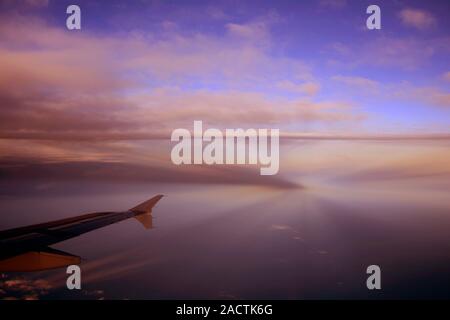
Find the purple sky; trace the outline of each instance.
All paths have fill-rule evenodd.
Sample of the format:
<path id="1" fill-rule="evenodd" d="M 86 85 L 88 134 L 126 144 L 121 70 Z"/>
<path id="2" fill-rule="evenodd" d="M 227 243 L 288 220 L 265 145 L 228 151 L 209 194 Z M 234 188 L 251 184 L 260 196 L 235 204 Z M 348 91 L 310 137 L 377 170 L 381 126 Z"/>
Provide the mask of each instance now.
<path id="1" fill-rule="evenodd" d="M 365 27 L 367 1 L 348 1 L 342 0 L 266 2 L 262 1 L 227 1 L 223 2 L 181 1 L 78 1 L 82 11 L 82 31 L 69 32 L 65 28 L 65 9 L 70 1 L 2 1 L 2 5 L 2 55 L 12 59 L 9 54 L 27 54 L 19 63 L 24 72 L 19 76 L 16 69 L 10 71 L 18 81 L 13 86 L 26 85 L 22 88 L 27 91 L 34 68 L 39 68 L 44 80 L 47 72 L 54 81 L 35 89 L 41 94 L 60 92 L 74 100 L 81 112 L 93 113 L 89 117 L 95 118 L 99 112 L 75 96 L 86 90 L 92 99 L 101 95 L 123 100 L 117 108 L 132 119 L 136 108 L 153 112 L 152 108 L 165 109 L 166 105 L 182 104 L 169 111 L 176 117 L 187 116 L 186 127 L 195 117 L 221 127 L 241 121 L 243 126 L 266 125 L 296 132 L 383 133 L 448 133 L 450 97 L 448 90 L 450 81 L 449 1 L 378 1 L 382 15 L 382 29 L 369 31 Z M 161 111 L 153 119 L 166 123 L 168 131 L 179 123 Z M 26 131 L 55 131 L 25 120 Z M 69 107 L 60 108 L 66 121 L 75 121 Z M 209 113 L 215 108 L 221 110 L 225 120 L 216 119 Z M 82 77 L 103 79 L 89 86 Z M 108 116 L 118 123 L 116 129 L 125 124 L 113 114 Z M 60 71 L 73 73 L 71 80 L 59 75 Z M 300 104 L 299 111 L 290 113 Z M 7 133 L 14 135 L 10 127 Z M 209 101 L 204 105 L 199 101 Z"/>
<path id="2" fill-rule="evenodd" d="M 0 144 L 2 166 L 21 163 L 31 164 L 53 161 L 111 162 L 118 161 L 129 164 L 143 164 L 161 168 L 162 180 L 179 177 L 170 160 L 170 133 L 177 128 L 192 128 L 193 120 L 202 120 L 205 128 L 279 128 L 282 136 L 376 137 L 380 135 L 420 137 L 448 137 L 450 97 L 449 91 L 450 71 L 448 56 L 450 49 L 448 2 L 398 1 L 377 2 L 381 8 L 382 30 L 366 30 L 366 2 L 360 1 L 325 0 L 316 2 L 211 2 L 133 1 L 127 2 L 79 1 L 82 17 L 82 30 L 68 31 L 65 26 L 67 1 L 23 0 L 1 2 L 0 31 L 0 109 Z M 203 174 L 227 178 L 229 172 L 217 168 L 188 171 L 194 177 Z M 180 180 L 196 180 L 189 175 Z"/>

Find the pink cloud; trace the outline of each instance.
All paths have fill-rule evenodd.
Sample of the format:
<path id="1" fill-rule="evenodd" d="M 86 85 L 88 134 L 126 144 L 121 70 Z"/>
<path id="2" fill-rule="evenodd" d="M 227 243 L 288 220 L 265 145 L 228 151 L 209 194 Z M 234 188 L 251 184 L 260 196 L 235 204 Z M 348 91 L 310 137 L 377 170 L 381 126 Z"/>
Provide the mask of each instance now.
<path id="1" fill-rule="evenodd" d="M 331 78 L 351 88 L 360 90 L 362 93 L 381 97 L 381 96 L 404 101 L 412 101 L 416 102 L 419 101 L 431 106 L 446 107 L 450 107 L 450 93 L 438 87 L 428 86 L 427 87 L 414 85 L 408 82 L 394 83 L 390 83 L 384 84 L 368 78 L 353 76 L 346 76 L 338 75 Z"/>
<path id="2" fill-rule="evenodd" d="M 346 6 L 347 4 L 347 0 L 322 0 L 319 2 L 321 6 L 325 7 L 336 8 L 341 8 Z"/>
<path id="3" fill-rule="evenodd" d="M 378 90 L 379 86 L 379 82 L 367 78 L 355 76 L 348 76 L 336 75 L 338 76 L 333 76 L 332 79 L 333 80 L 343 83 L 347 85 L 368 91 L 374 92 L 374 91 Z"/>
<path id="4" fill-rule="evenodd" d="M 188 37 L 173 33 L 162 39 L 152 39 L 153 35 L 132 34 L 126 37 L 108 37 L 92 35 L 88 33 L 72 34 L 48 26 L 42 21 L 33 19 L 29 21 L 18 15 L 13 19 L 5 17 L 0 29 L 0 58 L 3 63 L 0 78 L 0 98 L 2 113 L 0 121 L 0 135 L 4 138 L 28 138 L 60 140 L 67 139 L 114 139 L 169 136 L 169 132 L 180 125 L 191 125 L 193 120 L 201 119 L 210 124 L 221 127 L 233 126 L 276 125 L 281 127 L 293 123 L 327 123 L 360 121 L 360 115 L 353 112 L 350 104 L 339 101 L 314 101 L 308 98 L 287 99 L 282 97 L 270 97 L 253 90 L 253 85 L 271 86 L 293 74 L 300 81 L 299 85 L 280 82 L 286 88 L 312 97 L 319 89 L 319 84 L 313 80 L 308 68 L 300 61 L 284 58 L 272 58 L 264 48 L 253 42 L 230 41 L 225 44 L 218 38 L 201 35 Z M 189 77 L 196 77 L 209 81 L 220 77 L 230 84 L 230 89 L 214 90 L 182 90 L 183 84 L 189 84 Z M 255 25 L 269 23 L 275 18 L 267 18 Z M 172 85 L 157 87 L 162 83 L 176 83 Z M 150 87 L 148 81 L 157 82 Z"/>
<path id="5" fill-rule="evenodd" d="M 427 29 L 436 25 L 437 22 L 435 18 L 432 14 L 428 12 L 423 10 L 410 8 L 407 8 L 400 11 L 399 16 L 403 24 L 421 30 Z"/>
<path id="6" fill-rule="evenodd" d="M 424 39 L 413 37 L 395 37 L 383 35 L 377 38 L 358 46 L 346 46 L 339 43 L 335 43 L 328 46 L 336 53 L 336 57 L 332 61 L 333 65 L 338 65 L 346 68 L 364 65 L 388 67 L 395 67 L 406 70 L 415 70 L 430 63 L 431 59 L 438 54 L 446 54 L 450 53 L 450 42 L 448 37 L 444 37 Z"/>
<path id="7" fill-rule="evenodd" d="M 277 85 L 278 88 L 291 92 L 297 93 L 305 95 L 312 96 L 316 95 L 318 93 L 320 89 L 320 85 L 318 83 L 312 82 L 307 82 L 298 84 L 288 80 L 282 80 L 284 81 L 280 81 Z"/>
<path id="8" fill-rule="evenodd" d="M 25 0 L 24 2 L 28 5 L 30 6 L 41 7 L 48 6 L 49 2 L 49 0 Z"/>
<path id="9" fill-rule="evenodd" d="M 410 101 L 420 101 L 431 106 L 450 108 L 450 93 L 437 87 L 427 86 L 428 87 L 419 86 L 415 86 L 407 82 L 396 85 L 392 85 L 387 88 L 389 94 L 392 98 L 396 98 L 405 100 Z"/>
<path id="10" fill-rule="evenodd" d="M 445 73 L 444 73 L 442 77 L 445 81 L 450 82 L 450 71 L 449 71 Z"/>

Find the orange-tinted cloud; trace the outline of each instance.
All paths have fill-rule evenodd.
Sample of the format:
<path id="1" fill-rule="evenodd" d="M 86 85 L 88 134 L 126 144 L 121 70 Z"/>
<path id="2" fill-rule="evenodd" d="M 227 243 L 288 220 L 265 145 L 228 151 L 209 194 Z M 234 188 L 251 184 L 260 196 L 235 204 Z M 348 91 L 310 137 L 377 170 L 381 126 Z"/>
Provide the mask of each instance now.
<path id="1" fill-rule="evenodd" d="M 319 84 L 308 80 L 312 77 L 307 67 L 302 62 L 285 58 L 271 58 L 258 43 L 233 40 L 237 26 L 230 27 L 230 40 L 225 44 L 218 38 L 203 35 L 185 36 L 170 31 L 164 39 L 154 39 L 151 34 L 129 34 L 125 36 L 102 36 L 86 33 L 71 33 L 59 28 L 50 27 L 40 20 L 16 15 L 12 18 L 3 16 L 0 28 L 0 58 L 2 69 L 0 76 L 0 104 L 2 111 L 0 122 L 0 137 L 5 139 L 18 138 L 28 138 L 62 140 L 66 137 L 85 139 L 96 139 L 122 137 L 162 136 L 180 125 L 188 125 L 197 118 L 218 127 L 235 126 L 275 125 L 281 127 L 294 121 L 298 123 L 326 123 L 359 121 L 362 116 L 353 112 L 351 104 L 338 101 L 314 101 L 305 97 L 294 99 L 270 97 L 251 88 L 250 84 L 269 85 L 277 78 L 282 82 L 287 75 L 294 74 L 301 81 L 305 81 L 299 89 L 304 93 L 313 96 L 318 90 Z M 184 90 L 182 84 L 189 84 L 188 77 L 198 77 L 206 80 L 219 77 L 228 82 L 231 87 L 221 90 L 194 89 Z M 251 28 L 263 29 L 267 20 L 252 23 Z M 267 79 L 268 73 L 276 78 Z"/>
<path id="2" fill-rule="evenodd" d="M 416 28 L 421 30 L 429 28 L 435 26 L 437 22 L 434 16 L 430 13 L 426 11 L 418 9 L 410 8 L 406 8 L 400 11 L 399 16 L 401 20 L 404 25 Z"/>

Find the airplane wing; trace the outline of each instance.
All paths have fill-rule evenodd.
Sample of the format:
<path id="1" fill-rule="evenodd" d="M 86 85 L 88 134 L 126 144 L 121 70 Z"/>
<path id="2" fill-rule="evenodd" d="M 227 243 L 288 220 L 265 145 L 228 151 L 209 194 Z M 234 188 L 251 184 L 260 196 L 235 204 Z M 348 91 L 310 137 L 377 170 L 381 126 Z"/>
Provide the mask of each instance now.
<path id="1" fill-rule="evenodd" d="M 135 218 L 147 229 L 152 228 L 152 219 L 151 212 L 156 203 L 164 196 L 158 195 L 126 211 L 120 212 L 104 212 L 92 213 L 50 222 L 12 229 L 0 232 L 0 272 L 5 272 L 12 271 L 19 272 L 43 270 L 56 268 L 74 264 L 79 264 L 81 259 L 77 256 L 50 248 L 49 246 L 68 239 L 73 238 L 90 231 L 131 218 Z"/>

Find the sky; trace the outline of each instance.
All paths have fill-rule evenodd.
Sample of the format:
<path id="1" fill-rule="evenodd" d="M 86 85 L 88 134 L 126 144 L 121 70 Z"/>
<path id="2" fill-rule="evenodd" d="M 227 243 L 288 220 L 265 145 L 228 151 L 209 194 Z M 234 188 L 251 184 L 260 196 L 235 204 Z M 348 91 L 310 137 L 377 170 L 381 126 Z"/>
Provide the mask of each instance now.
<path id="1" fill-rule="evenodd" d="M 336 298 L 354 276 L 346 271 L 357 269 L 374 257 L 402 269 L 408 260 L 411 279 L 424 272 L 421 284 L 435 285 L 425 276 L 437 273 L 431 260 L 441 267 L 438 280 L 444 279 L 448 271 L 450 122 L 450 3 L 446 1 L 362 1 L 353 0 L 285 1 L 130 1 L 0 0 L 0 205 L 4 211 L 0 219 L 0 230 L 94 211 L 126 209 L 158 193 L 167 195 L 155 215 L 156 229 L 147 235 L 137 232 L 132 221 L 62 245 L 62 249 L 89 256 L 87 276 L 98 286 L 98 279 L 108 278 L 99 289 L 110 286 L 110 297 L 222 297 L 224 287 L 239 297 L 317 297 L 315 282 L 307 295 L 299 285 L 313 274 L 322 285 L 323 273 L 314 273 L 319 265 L 335 288 L 322 294 Z M 280 128 L 280 174 L 260 177 L 259 169 L 251 166 L 174 166 L 170 159 L 170 133 L 177 128 L 193 129 L 193 120 L 202 120 L 205 128 Z M 74 3 L 81 7 L 82 29 L 69 31 L 66 27 L 66 7 Z M 381 7 L 381 30 L 366 30 L 366 6 L 375 3 Z M 229 268 L 228 255 L 234 252 L 242 259 L 239 268 Z M 116 251 L 133 249 L 138 244 L 136 257 L 115 257 Z M 98 267 L 111 260 L 120 260 L 108 274 Z M 189 276 L 180 279 L 179 265 L 188 266 Z M 209 263 L 221 273 L 202 272 Z M 31 284 L 49 292 L 45 281 Z M 271 282 L 266 280 L 267 266 L 273 267 Z M 402 295 L 412 291 L 407 277 Z M 151 265 L 154 276 L 142 281 Z M 259 268 L 257 273 L 245 273 L 246 268 Z M 367 247 L 373 248 L 375 256 L 367 256 Z M 203 252 L 209 252 L 216 260 L 211 262 Z M 123 286 L 119 279 L 127 279 L 130 286 Z M 232 269 L 230 279 L 221 276 Z M 21 279 L 25 293 L 31 291 Z M 180 290 L 179 280 L 187 283 Z M 358 282 L 350 284 L 360 290 Z M 268 260 L 267 247 L 272 250 Z"/>
<path id="2" fill-rule="evenodd" d="M 101 133 L 150 134 L 199 119 L 217 126 L 276 126 L 289 132 L 366 133 L 448 133 L 450 96 L 448 91 L 450 78 L 448 56 L 450 48 L 448 1 L 387 1 L 379 3 L 382 14 L 382 30 L 367 30 L 365 26 L 367 1 L 359 1 L 241 2 L 108 1 L 79 1 L 82 12 L 82 31 L 65 30 L 65 8 L 68 1 L 23 1 L 2 1 L 1 46 L 2 75 L 1 82 L 4 115 L 1 125 L 2 136 L 15 137 L 25 135 L 58 137 L 73 134 Z M 43 120 L 41 110 L 47 115 Z"/>
<path id="3" fill-rule="evenodd" d="M 142 164 L 158 168 L 159 180 L 203 181 L 214 175 L 219 181 L 228 181 L 230 174 L 219 167 L 176 169 L 170 162 L 170 133 L 177 128 L 192 129 L 194 120 L 202 120 L 205 128 L 280 128 L 281 137 L 300 138 L 407 138 L 448 139 L 450 118 L 449 5 L 447 1 L 386 1 L 378 3 L 381 9 L 381 30 L 367 30 L 366 25 L 368 2 L 336 0 L 310 1 L 227 1 L 223 2 L 181 1 L 80 1 L 82 30 L 68 30 L 65 25 L 69 1 L 34 0 L 4 1 L 0 1 L 0 109 L 0 145 L 3 174 L 8 177 L 25 176 L 10 166 L 30 164 L 29 171 L 36 175 L 46 170 L 36 170 L 35 165 L 58 162 L 62 168 L 69 162 L 74 171 L 60 168 L 68 176 L 74 175 L 82 162 L 88 171 L 96 170 L 96 164 L 118 162 L 132 165 L 140 173 Z M 241 168 L 236 168 L 235 179 L 242 180 Z"/>

